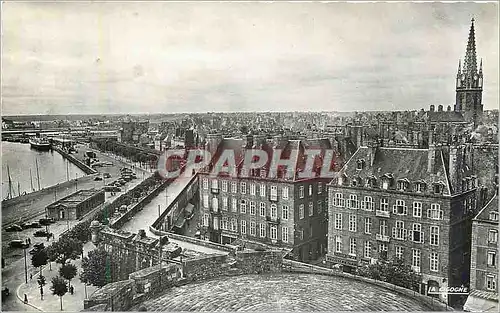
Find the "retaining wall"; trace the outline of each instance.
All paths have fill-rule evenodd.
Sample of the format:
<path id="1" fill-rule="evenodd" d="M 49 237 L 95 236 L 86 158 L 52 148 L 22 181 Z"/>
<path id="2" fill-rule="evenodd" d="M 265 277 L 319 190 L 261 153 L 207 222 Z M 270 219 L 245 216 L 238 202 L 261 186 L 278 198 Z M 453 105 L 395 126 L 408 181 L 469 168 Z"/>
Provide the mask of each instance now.
<path id="1" fill-rule="evenodd" d="M 415 299 L 424 304 L 434 311 L 453 311 L 454 309 L 434 298 L 423 295 L 415 291 L 398 286 L 385 282 L 351 274 L 342 272 L 338 270 L 330 269 L 312 265 L 295 261 L 284 259 L 283 262 L 283 271 L 325 275 L 342 277 L 355 280 L 360 281 L 381 287 L 397 292 L 407 297 Z"/>
<path id="2" fill-rule="evenodd" d="M 148 227 L 152 233 L 158 236 L 162 235 L 174 239 L 181 241 L 198 245 L 209 248 L 223 251 L 233 253 L 235 250 L 234 246 L 233 248 L 228 246 L 216 243 L 195 238 L 181 235 L 169 232 L 160 231 L 152 226 Z"/>

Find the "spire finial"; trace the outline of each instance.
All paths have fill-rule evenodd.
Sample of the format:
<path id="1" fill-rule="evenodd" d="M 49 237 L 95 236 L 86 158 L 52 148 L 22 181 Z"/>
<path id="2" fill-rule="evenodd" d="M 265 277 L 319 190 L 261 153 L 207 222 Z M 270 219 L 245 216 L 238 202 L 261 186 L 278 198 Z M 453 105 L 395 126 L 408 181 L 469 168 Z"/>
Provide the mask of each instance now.
<path id="1" fill-rule="evenodd" d="M 480 60 L 480 64 L 479 73 L 482 73 L 482 57 Z"/>
<path id="2" fill-rule="evenodd" d="M 477 67 L 475 38 L 474 19 L 473 17 L 471 20 L 471 24 L 469 33 L 468 40 L 464 62 L 464 72 L 466 75 L 470 75 L 472 77 L 473 74 L 477 73 Z"/>

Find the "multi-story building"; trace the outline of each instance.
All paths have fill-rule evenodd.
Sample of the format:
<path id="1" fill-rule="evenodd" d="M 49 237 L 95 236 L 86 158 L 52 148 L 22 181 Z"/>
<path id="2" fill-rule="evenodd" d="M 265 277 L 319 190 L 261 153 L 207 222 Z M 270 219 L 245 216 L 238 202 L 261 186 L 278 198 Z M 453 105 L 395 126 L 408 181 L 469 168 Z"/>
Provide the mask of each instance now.
<path id="1" fill-rule="evenodd" d="M 498 199 L 498 193 L 488 202 L 474 218 L 472 224 L 472 244 L 471 257 L 470 280 L 470 287 L 471 291 L 464 308 L 465 310 L 475 312 L 487 311 L 498 312 L 498 288 L 499 278 L 498 271 L 499 267 L 498 262 L 498 228 L 499 222 Z"/>
<path id="2" fill-rule="evenodd" d="M 402 258 L 411 265 L 415 271 L 421 273 L 423 284 L 430 286 L 454 286 L 468 283 L 468 274 L 470 246 L 471 216 L 476 204 L 476 177 L 472 175 L 471 152 L 470 145 L 452 146 L 436 146 L 432 144 L 426 149 L 391 148 L 379 147 L 375 142 L 359 149 L 339 172 L 338 179 L 334 179 L 329 186 L 328 236 L 328 248 L 327 261 L 331 264 L 342 264 L 345 271 L 352 271 L 379 258 Z M 426 286 L 422 285 L 422 290 L 427 290 Z"/>
<path id="3" fill-rule="evenodd" d="M 326 252 L 326 235 L 327 227 L 326 214 L 327 196 L 326 183 L 330 180 L 317 177 L 301 179 L 298 174 L 304 167 L 304 149 L 313 146 L 319 149 L 330 149 L 329 141 L 325 139 L 305 140 L 291 140 L 275 137 L 272 143 L 268 143 L 263 135 L 249 136 L 245 139 L 224 139 L 220 136 L 209 135 L 206 148 L 213 154 L 211 165 L 199 173 L 200 213 L 200 224 L 204 226 L 211 240 L 225 244 L 240 239 L 262 243 L 290 250 L 293 257 L 298 260 L 305 261 L 313 260 Z M 290 158 L 292 153 L 297 153 L 297 168 L 292 168 L 291 174 L 279 166 L 275 176 L 270 174 L 270 160 L 261 168 L 247 171 L 243 166 L 244 153 L 249 149 L 260 149 L 266 152 L 271 160 L 273 152 L 281 150 L 281 159 Z M 221 174 L 216 177 L 210 175 L 216 161 L 224 150 L 234 150 L 236 168 L 238 175 L 225 175 Z M 319 168 L 314 164 L 314 171 Z"/>

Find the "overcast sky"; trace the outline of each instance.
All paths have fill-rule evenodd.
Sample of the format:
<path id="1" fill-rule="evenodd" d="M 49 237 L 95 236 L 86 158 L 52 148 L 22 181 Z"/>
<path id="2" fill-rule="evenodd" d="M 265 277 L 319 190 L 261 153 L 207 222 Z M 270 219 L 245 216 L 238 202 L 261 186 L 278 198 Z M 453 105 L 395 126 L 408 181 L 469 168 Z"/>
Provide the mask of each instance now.
<path id="1" fill-rule="evenodd" d="M 3 4 L 2 114 L 155 113 L 224 111 L 321 111 L 398 110 L 427 108 L 431 104 L 453 104 L 455 97 L 455 77 L 459 59 L 464 58 L 471 17 L 476 18 L 476 41 L 478 56 L 483 58 L 485 86 L 482 99 L 486 109 L 498 109 L 498 46 L 498 6 L 493 3 L 418 4 L 406 3 L 150 3 L 30 3 L 8 2 Z"/>

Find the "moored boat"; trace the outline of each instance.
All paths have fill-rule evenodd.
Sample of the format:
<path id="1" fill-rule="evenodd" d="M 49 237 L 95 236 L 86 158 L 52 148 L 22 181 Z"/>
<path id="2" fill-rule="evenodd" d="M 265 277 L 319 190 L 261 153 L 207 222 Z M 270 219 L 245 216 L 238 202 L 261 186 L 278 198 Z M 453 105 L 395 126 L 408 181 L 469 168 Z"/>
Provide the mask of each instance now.
<path id="1" fill-rule="evenodd" d="M 31 146 L 31 148 L 35 148 L 34 149 L 47 151 L 51 149 L 51 144 L 48 140 L 43 138 L 36 137 L 30 139 L 29 142 Z"/>

